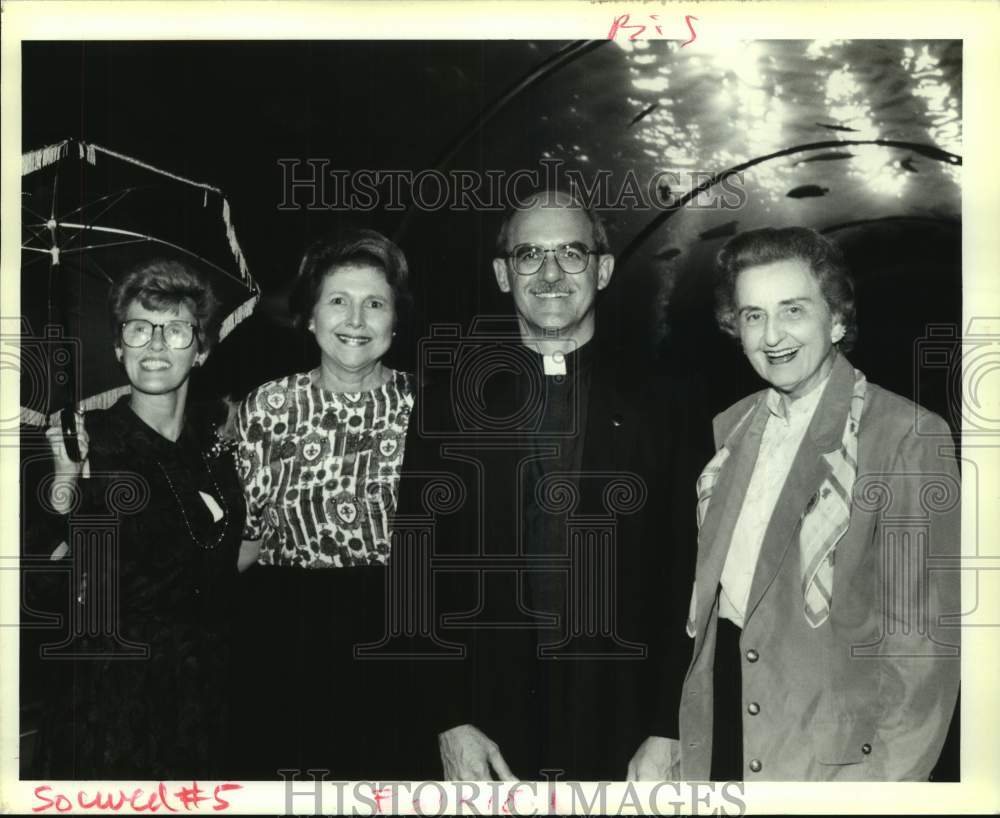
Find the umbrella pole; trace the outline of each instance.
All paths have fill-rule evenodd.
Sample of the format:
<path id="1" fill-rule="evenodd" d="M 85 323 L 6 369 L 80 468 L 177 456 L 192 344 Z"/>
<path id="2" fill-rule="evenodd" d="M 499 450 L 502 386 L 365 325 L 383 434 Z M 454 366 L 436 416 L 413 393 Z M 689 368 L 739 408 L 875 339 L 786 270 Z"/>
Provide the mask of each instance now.
<path id="1" fill-rule="evenodd" d="M 51 398 L 61 391 L 68 395 L 68 400 L 58 401 L 61 406 L 60 419 L 67 453 L 71 460 L 78 463 L 82 459 L 78 443 L 75 415 L 76 380 L 75 376 L 76 362 L 74 338 L 82 342 L 78 337 L 79 321 L 76 327 L 70 327 L 72 313 L 67 304 L 71 297 L 66 288 L 68 283 L 64 276 L 64 269 L 60 263 L 59 226 L 56 218 L 59 175 L 54 178 L 50 217 L 46 226 L 50 235 L 49 296 L 47 307 L 48 327 L 45 334 L 50 333 L 52 327 L 61 327 L 68 330 L 68 343 L 48 345 L 49 354 L 47 358 L 48 369 L 47 376 Z M 58 294 L 54 305 L 53 292 Z M 56 402 L 50 399 L 50 408 Z M 58 310 L 58 316 L 53 314 Z"/>

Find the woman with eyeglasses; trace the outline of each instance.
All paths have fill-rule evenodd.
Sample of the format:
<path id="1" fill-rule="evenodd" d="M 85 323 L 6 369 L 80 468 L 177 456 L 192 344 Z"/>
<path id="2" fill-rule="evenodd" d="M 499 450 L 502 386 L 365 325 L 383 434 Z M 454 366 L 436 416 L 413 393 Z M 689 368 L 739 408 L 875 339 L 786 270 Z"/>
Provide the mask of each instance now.
<path id="1" fill-rule="evenodd" d="M 319 350 L 318 367 L 262 384 L 241 403 L 237 419 L 238 465 L 245 486 L 248 514 L 241 564 L 251 566 L 241 579 L 241 612 L 239 709 L 253 716 L 239 722 L 237 778 L 276 779 L 281 769 L 323 768 L 335 779 L 387 780 L 413 776 L 406 746 L 412 734 L 403 724 L 412 714 L 398 709 L 400 699 L 411 694 L 404 680 L 407 665 L 387 659 L 386 651 L 363 655 L 362 646 L 377 644 L 386 633 L 386 580 L 390 554 L 390 528 L 413 397 L 412 377 L 383 363 L 409 304 L 407 262 L 400 248 L 373 230 L 353 229 L 313 243 L 304 253 L 290 301 L 295 324 Z"/>
<path id="2" fill-rule="evenodd" d="M 110 407 L 77 416 L 81 463 L 69 458 L 60 428 L 48 429 L 55 475 L 49 491 L 49 504 L 57 514 L 69 515 L 66 540 L 84 553 L 67 555 L 65 544 L 54 555 L 74 563 L 74 630 L 86 635 L 74 641 L 72 662 L 53 660 L 49 667 L 70 685 L 69 700 L 53 702 L 43 749 L 47 778 L 168 779 L 219 777 L 226 765 L 230 620 L 245 507 L 232 456 L 219 444 L 216 415 L 187 406 L 191 371 L 206 360 L 217 334 L 217 301 L 204 277 L 180 261 L 154 260 L 132 269 L 113 286 L 110 303 L 115 334 L 114 353 L 126 373 L 132 391 Z"/>

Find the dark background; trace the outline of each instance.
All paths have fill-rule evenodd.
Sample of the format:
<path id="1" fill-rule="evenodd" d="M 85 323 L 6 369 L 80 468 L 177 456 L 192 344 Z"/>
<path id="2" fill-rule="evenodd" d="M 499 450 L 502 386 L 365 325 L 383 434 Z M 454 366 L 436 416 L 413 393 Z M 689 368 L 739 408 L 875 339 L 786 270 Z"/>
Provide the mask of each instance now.
<path id="1" fill-rule="evenodd" d="M 609 42 L 193 42 L 23 43 L 23 147 L 28 150 L 69 137 L 82 138 L 224 191 L 252 274 L 264 291 L 257 315 L 219 349 L 204 381 L 239 392 L 310 362 L 311 349 L 287 329 L 287 292 L 302 251 L 309 239 L 349 222 L 373 227 L 397 239 L 410 261 L 419 314 L 418 335 L 434 322 L 467 324 L 474 315 L 510 312 L 510 301 L 497 292 L 489 263 L 499 215 L 468 211 L 340 212 L 306 206 L 308 195 L 299 192 L 299 209 L 278 210 L 286 194 L 280 159 L 320 159 L 337 169 L 536 170 L 544 157 L 589 174 L 607 168 L 618 185 L 628 171 L 645 180 L 664 167 L 710 174 L 778 150 L 829 140 L 879 138 L 952 149 L 961 123 L 958 108 L 934 112 L 920 92 L 932 76 L 957 104 L 961 97 L 960 43 L 849 42 L 817 57 L 806 41 L 763 42 L 755 76 L 729 54 L 707 65 L 664 41 L 640 53 Z M 600 329 L 635 355 L 660 354 L 661 366 L 708 373 L 710 411 L 717 411 L 757 386 L 757 380 L 732 343 L 717 332 L 711 318 L 711 262 L 729 232 L 758 226 L 801 223 L 832 232 L 846 249 L 857 279 L 861 335 L 852 359 L 873 381 L 909 396 L 918 394 L 915 347 L 930 325 L 961 323 L 960 193 L 954 168 L 906 149 L 874 148 L 875 159 L 815 162 L 830 150 L 794 153 L 749 168 L 741 178 L 747 200 L 738 210 L 683 207 L 642 240 L 636 238 L 662 212 L 648 207 L 604 212 L 615 251 L 627 253 L 602 301 Z M 847 100 L 870 113 L 860 121 L 845 119 L 830 89 L 829 73 L 845 63 L 853 73 Z M 956 422 L 943 380 L 928 390 L 926 372 L 920 401 Z M 416 370 L 418 349 L 412 338 L 396 345 L 391 363 Z M 650 92 L 636 87 L 637 74 L 669 78 L 666 90 Z M 791 198 L 787 192 L 806 183 L 827 191 L 819 197 Z M 736 100 L 728 112 L 711 96 L 721 84 Z M 754 92 L 781 106 L 760 115 Z M 885 175 L 903 178 L 889 194 L 876 184 Z M 907 49 L 929 55 L 907 72 Z M 658 109 L 633 122 L 654 103 Z"/>
<path id="2" fill-rule="evenodd" d="M 586 174 L 604 168 L 618 181 L 631 171 L 644 180 L 662 168 L 712 173 L 784 150 L 831 140 L 894 140 L 900 147 L 847 148 L 855 157 L 830 158 L 831 147 L 791 152 L 749 167 L 740 182 L 747 195 L 739 210 L 685 207 L 644 233 L 662 211 L 643 207 L 605 213 L 613 248 L 624 256 L 600 305 L 599 333 L 658 369 L 679 371 L 702 381 L 709 415 L 760 386 L 733 343 L 714 328 L 711 298 L 711 261 L 729 233 L 766 225 L 806 224 L 836 236 L 848 255 L 857 281 L 860 339 L 850 358 L 872 381 L 919 401 L 958 426 L 956 343 L 943 341 L 949 366 L 919 367 L 929 328 L 942 325 L 960 332 L 962 267 L 959 169 L 920 150 L 920 146 L 961 153 L 962 52 L 957 42 L 849 41 L 817 50 L 807 41 L 762 41 L 748 63 L 747 54 L 699 55 L 666 41 L 630 49 L 611 42 L 571 43 L 551 41 L 189 42 L 23 42 L 22 146 L 27 151 L 71 137 L 93 142 L 177 174 L 221 188 L 228 198 L 249 269 L 263 290 L 259 309 L 216 350 L 195 387 L 204 394 L 243 394 L 261 381 L 313 365 L 313 346 L 290 330 L 286 306 L 289 285 L 307 241 L 348 222 L 376 228 L 397 239 L 409 259 L 419 312 L 414 334 L 393 347 L 391 364 L 419 371 L 418 339 L 434 323 L 468 324 L 473 316 L 511 312 L 510 300 L 498 294 L 489 264 L 499 214 L 465 211 L 335 212 L 322 208 L 278 209 L 285 195 L 279 159 L 325 159 L 336 169 L 537 170 L 540 159 L 553 157 Z M 957 741 L 941 763 L 943 778 L 957 774 Z M 787 195 L 806 184 L 822 192 L 802 198 Z M 21 665 L 27 685 L 33 668 Z"/>

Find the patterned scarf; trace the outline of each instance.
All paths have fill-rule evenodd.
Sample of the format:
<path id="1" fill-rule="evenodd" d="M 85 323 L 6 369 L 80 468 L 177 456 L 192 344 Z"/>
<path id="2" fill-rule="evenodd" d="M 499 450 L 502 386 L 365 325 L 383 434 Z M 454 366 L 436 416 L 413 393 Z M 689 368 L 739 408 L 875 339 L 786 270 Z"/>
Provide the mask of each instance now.
<path id="1" fill-rule="evenodd" d="M 823 455 L 831 471 L 808 504 L 800 525 L 800 574 L 804 599 L 804 614 L 810 626 L 816 629 L 828 619 L 833 592 L 835 547 L 849 527 L 852 495 L 857 471 L 857 450 L 860 419 L 864 405 L 867 381 L 859 370 L 854 370 L 855 379 L 849 412 L 845 424 L 840 447 L 834 451 Z"/>
<path id="2" fill-rule="evenodd" d="M 867 382 L 863 373 L 855 369 L 853 392 L 840 446 L 837 450 L 823 455 L 831 471 L 808 503 L 801 520 L 799 542 L 799 557 L 805 619 L 815 629 L 828 620 L 833 591 L 835 547 L 849 527 L 852 495 L 857 469 L 857 444 L 861 415 L 863 411 Z M 722 468 L 730 454 L 729 443 L 754 411 L 755 406 L 749 409 L 738 422 L 724 444 L 704 469 L 697 481 L 697 521 L 699 532 L 703 525 L 714 488 Z M 691 599 L 686 630 L 689 636 L 695 637 L 696 586 Z"/>

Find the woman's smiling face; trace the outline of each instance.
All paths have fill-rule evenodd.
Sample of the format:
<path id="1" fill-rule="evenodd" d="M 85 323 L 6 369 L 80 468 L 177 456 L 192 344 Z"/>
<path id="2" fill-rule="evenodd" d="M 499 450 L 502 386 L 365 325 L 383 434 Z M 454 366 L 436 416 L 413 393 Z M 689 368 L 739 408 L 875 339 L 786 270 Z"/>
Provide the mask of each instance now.
<path id="1" fill-rule="evenodd" d="M 735 290 L 737 325 L 743 350 L 756 372 L 775 388 L 793 399 L 803 396 L 825 379 L 833 365 L 833 346 L 845 336 L 843 322 L 831 313 L 817 279 L 803 259 L 791 258 L 747 268 L 738 274 Z"/>
<path id="2" fill-rule="evenodd" d="M 368 369 L 381 359 L 389 349 L 396 317 L 393 292 L 382 269 L 369 264 L 360 263 L 340 266 L 331 269 L 324 278 L 309 325 L 319 345 L 325 365 L 338 373 L 351 374 Z"/>
<path id="3" fill-rule="evenodd" d="M 141 347 L 130 347 L 124 344 L 120 335 L 116 349 L 116 356 L 123 365 L 132 389 L 145 394 L 160 395 L 176 391 L 187 382 L 192 368 L 196 363 L 200 364 L 207 357 L 207 353 L 200 352 L 197 331 L 189 347 L 182 349 L 172 349 L 166 345 L 163 334 L 164 327 L 156 326 L 148 343 Z M 136 300 L 127 307 L 124 320 L 144 319 L 156 325 L 165 325 L 172 321 L 184 321 L 196 325 L 196 319 L 188 306 L 182 302 L 173 308 L 159 309 L 149 309 Z"/>

